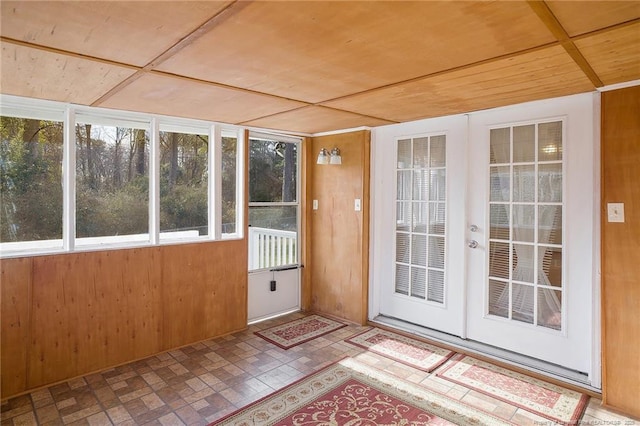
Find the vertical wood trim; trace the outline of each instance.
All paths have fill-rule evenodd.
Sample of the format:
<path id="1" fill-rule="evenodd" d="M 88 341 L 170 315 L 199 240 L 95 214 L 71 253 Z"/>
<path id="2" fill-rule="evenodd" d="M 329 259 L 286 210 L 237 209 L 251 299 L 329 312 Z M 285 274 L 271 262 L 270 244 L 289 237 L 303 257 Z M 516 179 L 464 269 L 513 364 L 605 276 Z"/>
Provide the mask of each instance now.
<path id="1" fill-rule="evenodd" d="M 365 325 L 368 319 L 369 281 L 369 261 L 370 245 L 369 241 L 370 229 L 370 178 L 371 156 L 371 131 L 367 130 L 363 132 L 362 167 L 362 242 L 362 297 L 361 304 L 362 306 L 361 325 Z"/>
<path id="2" fill-rule="evenodd" d="M 311 183 L 313 179 L 313 167 L 311 166 L 314 162 L 313 156 L 312 141 L 310 138 L 304 138 L 302 142 L 301 183 L 302 190 L 301 201 L 301 210 L 302 220 L 301 229 L 302 233 L 301 238 L 301 262 L 304 266 L 302 273 L 301 292 L 301 308 L 304 312 L 310 310 L 311 304 L 311 270 L 312 262 L 310 238 L 311 236 L 312 198 Z"/>
<path id="3" fill-rule="evenodd" d="M 637 271 L 640 260 L 640 251 L 638 243 L 640 239 L 640 186 L 640 142 L 640 86 L 602 93 L 602 150 L 601 154 L 602 168 L 601 230 L 602 236 L 602 269 L 601 292 L 602 330 L 603 404 L 624 412 L 634 417 L 640 417 L 640 407 L 637 403 L 637 396 L 640 392 L 640 280 Z M 625 223 L 609 223 L 607 219 L 607 204 L 611 202 L 623 202 L 625 207 Z"/>

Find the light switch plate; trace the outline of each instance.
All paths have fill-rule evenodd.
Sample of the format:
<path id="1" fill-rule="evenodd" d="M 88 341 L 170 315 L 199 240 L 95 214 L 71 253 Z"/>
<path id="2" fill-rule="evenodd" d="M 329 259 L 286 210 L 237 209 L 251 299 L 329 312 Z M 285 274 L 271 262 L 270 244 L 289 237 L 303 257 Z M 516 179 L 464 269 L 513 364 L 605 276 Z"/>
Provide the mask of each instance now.
<path id="1" fill-rule="evenodd" d="M 361 200 L 359 199 L 355 199 L 354 202 L 354 210 L 357 211 L 361 211 Z"/>
<path id="2" fill-rule="evenodd" d="M 624 203 L 607 203 L 607 210 L 608 222 L 624 222 Z"/>
<path id="3" fill-rule="evenodd" d="M 313 210 L 318 210 L 318 200 L 314 199 L 313 202 Z"/>

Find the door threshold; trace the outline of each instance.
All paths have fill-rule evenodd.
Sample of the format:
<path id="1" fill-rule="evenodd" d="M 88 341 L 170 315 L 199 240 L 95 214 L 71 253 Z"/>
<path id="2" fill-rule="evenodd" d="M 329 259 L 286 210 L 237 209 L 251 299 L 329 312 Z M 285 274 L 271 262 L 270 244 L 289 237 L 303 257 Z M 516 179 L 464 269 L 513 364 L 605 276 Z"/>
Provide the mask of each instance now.
<path id="1" fill-rule="evenodd" d="M 467 352 L 474 353 L 507 364 L 558 380 L 594 393 L 601 394 L 602 390 L 591 386 L 588 374 L 513 352 L 475 341 L 466 339 L 391 317 L 379 315 L 370 321 L 370 323 L 383 325 L 426 338 L 452 347 L 461 349 Z"/>

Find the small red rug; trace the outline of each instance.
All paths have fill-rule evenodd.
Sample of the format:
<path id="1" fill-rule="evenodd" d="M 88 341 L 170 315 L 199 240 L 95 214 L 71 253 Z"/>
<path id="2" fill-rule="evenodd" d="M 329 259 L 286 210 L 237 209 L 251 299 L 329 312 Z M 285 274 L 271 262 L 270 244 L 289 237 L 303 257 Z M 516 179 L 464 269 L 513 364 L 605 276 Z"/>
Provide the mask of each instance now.
<path id="1" fill-rule="evenodd" d="M 323 425 L 417 425 L 512 425 L 505 420 L 479 410 L 444 395 L 412 383 L 404 381 L 349 358 L 321 370 L 230 415 L 211 424 L 216 426 L 227 425 L 245 426 L 252 425 Z"/>
<path id="2" fill-rule="evenodd" d="M 405 336 L 390 331 L 374 328 L 345 340 L 345 341 L 370 351 L 426 372 L 431 372 L 455 354 L 455 352 Z"/>
<path id="3" fill-rule="evenodd" d="M 317 315 L 311 315 L 303 318 L 265 329 L 254 333 L 260 337 L 284 349 L 288 349 L 292 347 L 311 340 L 346 326 L 346 324 L 339 322 Z"/>
<path id="4" fill-rule="evenodd" d="M 587 405 L 589 399 L 588 395 L 574 391 L 484 362 L 465 355 L 459 355 L 453 362 L 435 375 L 519 407 L 540 416 L 559 423 L 576 424 L 581 417 Z"/>

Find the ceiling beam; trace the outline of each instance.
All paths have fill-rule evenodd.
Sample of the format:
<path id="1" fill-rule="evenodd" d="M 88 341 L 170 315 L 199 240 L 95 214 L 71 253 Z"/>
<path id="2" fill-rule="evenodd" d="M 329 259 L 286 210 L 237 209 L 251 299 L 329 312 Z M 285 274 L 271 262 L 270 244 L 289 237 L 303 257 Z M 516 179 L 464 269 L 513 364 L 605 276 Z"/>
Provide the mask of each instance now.
<path id="1" fill-rule="evenodd" d="M 547 27 L 566 51 L 589 79 L 595 87 L 603 87 L 604 84 L 588 62 L 573 42 L 571 38 L 545 2 L 542 0 L 526 0 L 529 5 L 536 14 Z"/>

